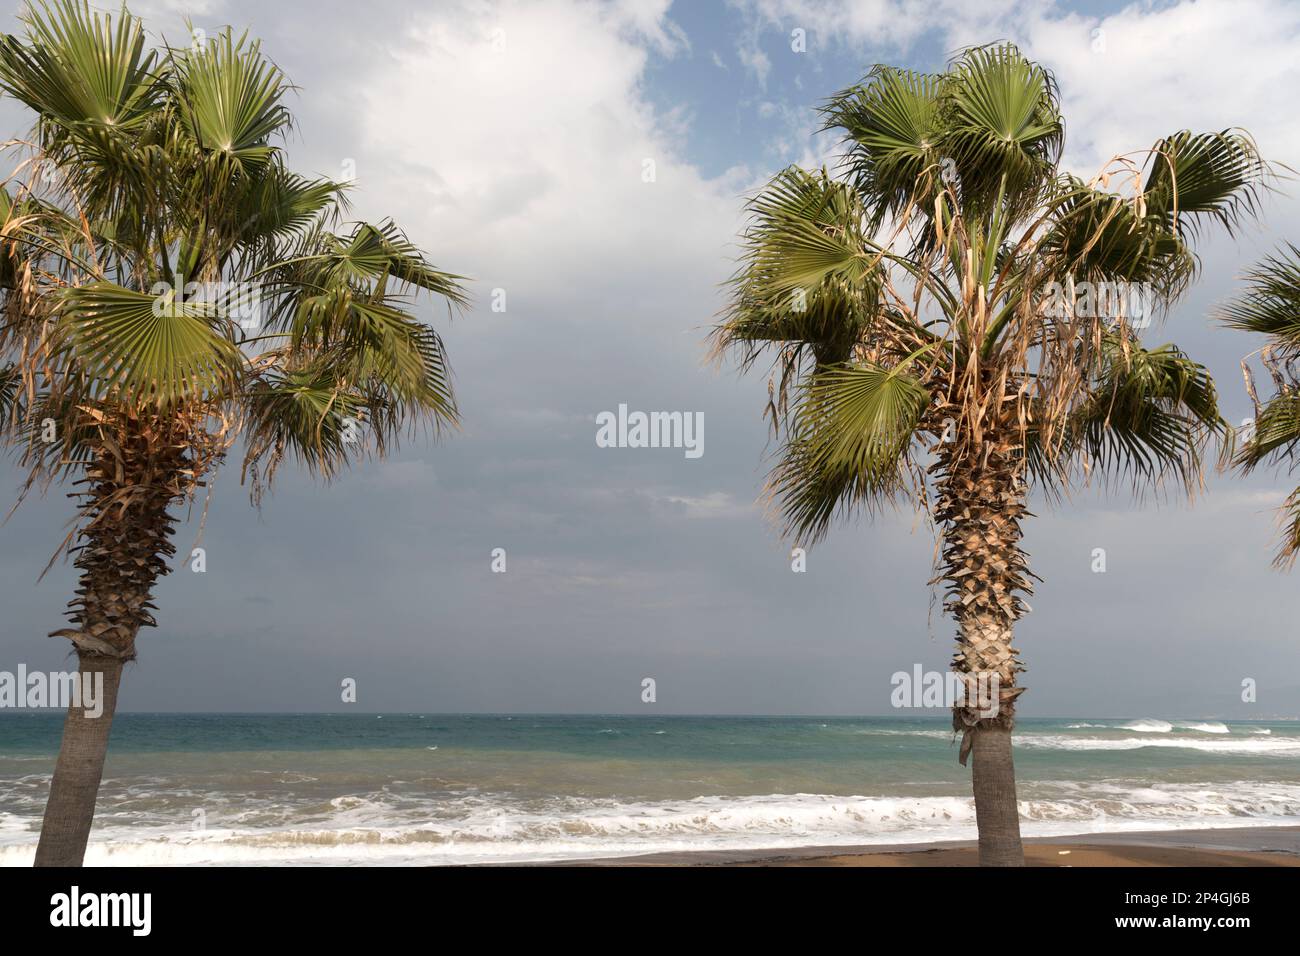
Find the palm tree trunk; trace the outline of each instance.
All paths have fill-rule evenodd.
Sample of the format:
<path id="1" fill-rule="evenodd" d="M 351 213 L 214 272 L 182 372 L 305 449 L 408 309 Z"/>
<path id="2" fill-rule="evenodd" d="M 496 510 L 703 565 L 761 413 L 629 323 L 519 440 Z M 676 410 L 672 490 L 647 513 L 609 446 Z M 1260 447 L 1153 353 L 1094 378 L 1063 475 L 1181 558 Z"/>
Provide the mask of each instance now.
<path id="1" fill-rule="evenodd" d="M 940 577 L 947 582 L 945 608 L 958 624 L 957 646 L 952 665 L 968 689 L 966 699 L 953 706 L 954 729 L 962 733 L 960 760 L 964 766 L 973 754 L 972 772 L 981 866 L 1023 866 L 1011 740 L 1016 700 L 1025 688 L 1017 686 L 1017 674 L 1024 669 L 1012 644 L 1014 622 L 1028 609 L 1019 594 L 1031 592 L 1025 554 L 1019 547 L 1021 518 L 1026 514 L 1015 440 L 999 440 L 991 428 L 976 452 L 951 442 L 940 445 L 936 466 L 938 493 L 935 515 L 944 530 Z"/>
<path id="2" fill-rule="evenodd" d="M 163 419 L 144 421 L 128 414 L 113 424 L 112 440 L 104 442 L 87 468 L 84 519 L 79 535 L 81 545 L 75 564 L 80 570 L 78 597 L 69 603 L 69 617 L 75 626 L 51 633 L 71 639 L 77 651 L 83 680 L 102 674 L 104 702 L 102 714 L 92 718 L 76 700 L 69 708 L 35 860 L 37 866 L 81 866 L 91 827 L 124 665 L 135 658 L 135 643 L 140 627 L 155 626 L 150 599 L 155 580 L 169 571 L 166 559 L 176 552 L 171 540 L 175 524 L 167 509 L 187 488 L 187 445 L 176 436 L 179 427 Z"/>
<path id="3" fill-rule="evenodd" d="M 973 762 L 972 775 L 981 866 L 1024 866 L 1024 856 L 1021 840 L 1010 728 L 1005 726 L 976 727 L 972 735 Z"/>
<path id="4" fill-rule="evenodd" d="M 82 700 L 72 700 L 65 721 L 62 742 L 53 776 L 35 859 L 35 866 L 76 867 L 82 863 L 94 815 L 96 799 L 102 776 L 124 661 L 118 658 L 88 653 L 80 654 L 79 672 L 84 686 L 86 681 L 102 680 L 102 712 L 93 717 L 87 713 Z"/>

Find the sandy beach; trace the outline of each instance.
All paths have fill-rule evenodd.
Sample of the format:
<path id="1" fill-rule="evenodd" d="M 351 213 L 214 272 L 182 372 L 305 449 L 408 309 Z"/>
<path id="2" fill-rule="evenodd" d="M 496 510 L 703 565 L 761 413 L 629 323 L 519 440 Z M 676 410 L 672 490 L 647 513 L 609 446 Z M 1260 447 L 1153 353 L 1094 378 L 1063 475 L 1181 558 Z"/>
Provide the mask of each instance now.
<path id="1" fill-rule="evenodd" d="M 1026 839 L 1025 845 L 1027 865 L 1064 867 L 1300 867 L 1300 826 L 1294 827 L 1261 827 L 1082 835 L 1076 838 Z M 809 847 L 796 849 L 669 853 L 566 863 L 562 865 L 637 866 L 919 867 L 978 866 L 977 845 L 972 841 L 922 844 L 850 847 Z"/>

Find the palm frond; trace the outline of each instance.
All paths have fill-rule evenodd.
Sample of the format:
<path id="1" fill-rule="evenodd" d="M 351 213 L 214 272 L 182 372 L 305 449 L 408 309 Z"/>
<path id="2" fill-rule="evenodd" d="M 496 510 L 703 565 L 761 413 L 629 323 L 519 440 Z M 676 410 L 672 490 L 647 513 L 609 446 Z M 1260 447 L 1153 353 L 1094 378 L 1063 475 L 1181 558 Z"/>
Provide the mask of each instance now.
<path id="1" fill-rule="evenodd" d="M 1077 283 L 1117 282 L 1146 284 L 1165 301 L 1175 298 L 1194 277 L 1198 263 L 1191 251 L 1178 235 L 1163 228 L 1163 221 L 1144 218 L 1131 199 L 1087 185 L 1069 175 L 1060 181 L 1053 199 L 1051 222 L 1035 250 L 1040 260 L 1040 274 L 1068 277 Z"/>
<path id="2" fill-rule="evenodd" d="M 1026 59 L 1015 45 L 1005 43 L 969 48 L 956 57 L 944 79 L 941 94 L 944 133 L 942 146 L 945 155 L 952 158 L 961 183 L 963 202 L 989 209 L 1001 195 L 1014 222 L 1039 203 L 1043 183 L 1050 177 L 1060 157 L 1065 135 L 1055 80 L 1046 69 Z"/>
<path id="3" fill-rule="evenodd" d="M 1300 248 L 1288 243 L 1286 249 L 1264 259 L 1246 274 L 1246 291 L 1221 309 L 1220 320 L 1229 327 L 1269 336 L 1270 342 L 1260 353 L 1276 387 L 1273 395 L 1260 404 L 1248 366 L 1243 362 L 1248 390 L 1257 410 L 1252 429 L 1235 453 L 1233 464 L 1244 474 L 1269 461 L 1284 462 L 1294 471 L 1300 450 L 1300 376 L 1294 366 L 1300 355 Z M 1274 563 L 1278 568 L 1290 568 L 1300 554 L 1300 488 L 1291 493 L 1279 512 L 1281 539 Z"/>
<path id="4" fill-rule="evenodd" d="M 1170 475 L 1176 477 L 1189 495 L 1199 488 L 1204 447 L 1214 436 L 1227 437 L 1231 428 L 1219 412 L 1217 392 L 1208 370 L 1171 344 L 1148 349 L 1120 334 L 1111 334 L 1103 343 L 1096 375 L 1089 380 L 1086 399 L 1073 411 L 1062 437 L 1061 454 L 1079 462 L 1091 474 L 1107 480 L 1127 478 L 1136 490 L 1155 488 Z M 1035 470 L 1041 475 L 1048 474 L 1041 466 Z"/>
<path id="5" fill-rule="evenodd" d="M 111 14 L 94 12 L 86 0 L 53 0 L 28 4 L 20 17 L 28 31 L 27 42 L 9 34 L 0 39 L 0 87 L 42 117 L 55 121 L 64 129 L 101 132 L 130 130 L 147 121 L 160 101 L 162 89 L 158 79 L 157 54 L 148 49 L 142 23 L 123 8 L 115 20 Z"/>
<path id="6" fill-rule="evenodd" d="M 925 199 L 917 193 L 928 169 L 932 184 L 938 183 L 943 131 L 939 123 L 940 76 L 883 66 L 877 66 L 861 83 L 835 94 L 821 109 L 825 121 L 823 129 L 841 129 L 847 149 L 842 160 L 852 186 L 864 202 L 873 230 L 889 217 L 898 215 L 912 202 Z"/>
<path id="7" fill-rule="evenodd" d="M 1255 418 L 1249 439 L 1242 444 L 1236 457 L 1236 463 L 1247 473 L 1270 459 L 1296 462 L 1296 454 L 1300 447 L 1300 393 L 1292 388 L 1275 395 L 1263 404 Z"/>
<path id="8" fill-rule="evenodd" d="M 787 343 L 809 350 L 819 365 L 845 361 L 865 326 L 883 311 L 879 268 L 862 237 L 864 210 L 854 190 L 825 176 L 790 167 L 781 173 L 749 203 L 751 218 L 744 240 L 746 253 L 741 270 L 730 281 L 734 291 L 732 305 L 713 334 L 716 352 L 738 349 L 745 364 L 766 348 Z"/>
<path id="9" fill-rule="evenodd" d="M 931 397 L 920 381 L 904 368 L 887 369 L 869 365 L 851 365 L 820 369 L 804 389 L 783 455 L 769 479 L 769 489 L 784 519 L 786 534 L 810 543 L 823 536 L 839 509 L 875 505 L 889 500 L 902 489 L 909 452 Z"/>
<path id="10" fill-rule="evenodd" d="M 367 401 L 354 390 L 344 386 L 326 363 L 317 362 L 295 371 L 273 369 L 258 378 L 245 394 L 247 449 L 244 468 L 269 482 L 281 460 L 288 456 L 312 472 L 328 477 L 351 457 L 359 456 L 363 450 L 361 428 L 364 422 Z"/>
<path id="11" fill-rule="evenodd" d="M 60 334 L 90 380 L 95 395 L 102 397 L 120 390 L 132 399 L 167 407 L 179 401 L 204 399 L 237 376 L 242 358 L 230 341 L 214 329 L 212 312 L 204 303 L 178 302 L 166 297 L 138 292 L 106 281 L 65 289 L 58 307 Z"/>
<path id="12" fill-rule="evenodd" d="M 1196 134 L 1184 130 L 1162 139 L 1151 149 L 1149 174 L 1142 191 L 1148 216 L 1159 216 L 1167 232 L 1194 236 L 1204 220 L 1214 220 L 1229 234 L 1234 234 L 1244 218 L 1258 214 L 1261 195 L 1271 174 L 1268 166 L 1261 158 L 1254 140 L 1243 131 L 1231 130 Z"/>
<path id="13" fill-rule="evenodd" d="M 1222 313 L 1223 322 L 1229 327 L 1270 336 L 1283 346 L 1300 350 L 1300 248 L 1288 243 L 1286 252 L 1267 257 L 1246 274 L 1246 292 L 1223 308 Z"/>
<path id="14" fill-rule="evenodd" d="M 280 70 L 261 55 L 260 41 L 250 41 L 245 33 L 237 39 L 229 27 L 199 48 L 172 52 L 175 61 L 182 122 L 202 149 L 228 158 L 235 163 L 258 165 L 267 161 L 271 153 L 270 138 L 288 129 L 292 117 L 281 100 L 289 85 Z"/>
<path id="15" fill-rule="evenodd" d="M 1288 569 L 1294 566 L 1296 560 L 1300 555 L 1300 489 L 1296 489 L 1287 498 L 1278 513 L 1278 522 L 1281 529 L 1280 541 L 1274 559 L 1274 566 L 1280 569 Z"/>
<path id="16" fill-rule="evenodd" d="M 240 196 L 235 214 L 241 224 L 239 242 L 252 243 L 269 238 L 285 238 L 303 231 L 344 202 L 347 185 L 329 180 L 303 177 L 274 164 L 265 176 L 256 178 Z"/>

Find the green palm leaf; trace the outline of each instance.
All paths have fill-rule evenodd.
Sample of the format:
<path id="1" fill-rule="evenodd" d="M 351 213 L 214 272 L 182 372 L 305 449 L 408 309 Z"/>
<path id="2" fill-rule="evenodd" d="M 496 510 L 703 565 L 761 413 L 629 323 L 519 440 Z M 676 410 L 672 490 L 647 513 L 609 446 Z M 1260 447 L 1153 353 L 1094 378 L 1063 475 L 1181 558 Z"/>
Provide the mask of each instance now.
<path id="1" fill-rule="evenodd" d="M 1195 490 L 1201 477 L 1203 448 L 1215 434 L 1225 438 L 1231 430 L 1219 411 L 1217 392 L 1207 369 L 1170 344 L 1146 350 L 1133 339 L 1126 341 L 1118 334 L 1111 334 L 1103 341 L 1098 372 L 1088 385 L 1087 399 L 1078 406 L 1067 423 L 1059 454 L 1077 461 L 1108 478 L 1128 477 L 1135 487 L 1158 485 L 1166 476 L 1174 475 L 1189 493 Z M 1035 466 L 1036 477 L 1049 480 L 1062 474 L 1046 468 L 1041 460 Z M 1046 453 L 1033 440 L 1027 452 L 1032 458 Z"/>
<path id="2" fill-rule="evenodd" d="M 239 198 L 236 215 L 241 225 L 240 239 L 248 243 L 275 238 L 287 238 L 308 228 L 324 214 L 331 212 L 343 199 L 346 186 L 329 180 L 308 178 L 289 172 L 277 163 L 269 166 L 267 174 L 253 181 Z"/>
<path id="3" fill-rule="evenodd" d="M 1226 306 L 1222 313 L 1224 323 L 1230 327 L 1271 336 L 1285 347 L 1300 349 L 1300 248 L 1288 243 L 1286 252 L 1268 257 L 1249 271 L 1245 276 L 1247 287 L 1243 295 Z"/>
<path id="4" fill-rule="evenodd" d="M 437 428 L 445 424 L 454 425 L 460 420 L 451 378 L 451 367 L 443 340 L 434 329 L 424 326 L 416 335 L 417 346 L 423 363 L 424 382 L 417 398 L 420 408 L 431 416 Z"/>
<path id="5" fill-rule="evenodd" d="M 346 281 L 361 280 L 374 280 L 384 283 L 390 276 L 405 285 L 434 293 L 456 306 L 465 306 L 466 300 L 459 284 L 461 277 L 438 270 L 429 263 L 418 249 L 392 221 L 388 220 L 378 225 L 360 223 L 347 243 L 337 246 L 329 264 L 333 276 Z"/>
<path id="6" fill-rule="evenodd" d="M 273 135 L 288 128 L 291 121 L 290 112 L 279 102 L 288 86 L 283 74 L 260 54 L 260 41 L 249 41 L 246 33 L 237 39 L 228 28 L 198 49 L 174 53 L 177 68 L 182 120 L 203 149 L 228 157 L 239 164 L 250 163 L 254 165 L 266 162 L 271 152 L 268 142 Z"/>
<path id="7" fill-rule="evenodd" d="M 843 162 L 857 193 L 866 199 L 873 228 L 877 228 L 886 216 L 900 213 L 916 196 L 924 171 L 933 168 L 936 181 L 941 157 L 941 127 L 938 121 L 940 77 L 878 65 L 863 83 L 837 93 L 822 109 L 826 129 L 842 129 L 847 147 Z"/>
<path id="8" fill-rule="evenodd" d="M 95 393 L 102 397 L 119 389 L 133 399 L 166 407 L 180 401 L 201 399 L 225 385 L 238 371 L 242 356 L 229 340 L 214 331 L 212 309 L 200 303 L 160 301 L 160 297 L 127 289 L 106 281 L 64 290 L 59 308 L 61 333 L 94 385 Z"/>
<path id="9" fill-rule="evenodd" d="M 771 476 L 768 485 L 783 515 L 787 534 L 801 541 L 815 541 L 825 534 L 837 511 L 888 499 L 902 487 L 903 468 L 931 396 L 919 380 L 902 368 L 886 369 L 866 364 L 821 369 L 808 383 L 796 411 L 784 454 Z"/>
<path id="10" fill-rule="evenodd" d="M 911 444 L 921 413 L 930 401 L 930 395 L 918 379 L 900 368 L 888 369 L 867 365 L 822 369 L 810 382 L 796 418 L 795 435 L 809 441 L 814 455 L 829 465 L 848 467 L 857 472 L 885 480 L 896 474 L 899 460 Z"/>
<path id="11" fill-rule="evenodd" d="M 1183 290 L 1196 272 L 1196 259 L 1178 235 L 1165 229 L 1162 219 L 1140 217 L 1133 201 L 1117 194 L 1090 187 L 1074 177 L 1064 177 L 1053 201 L 1051 222 L 1038 248 L 1042 274 L 1072 277 L 1076 281 L 1146 283 L 1167 300 Z"/>
<path id="12" fill-rule="evenodd" d="M 281 459 L 287 455 L 312 471 L 328 476 L 342 463 L 362 450 L 360 427 L 365 418 L 366 401 L 357 392 L 342 385 L 328 364 L 318 362 L 296 371 L 272 370 L 259 378 L 246 394 L 248 449 L 245 468 L 255 468 L 264 461 L 270 478 Z"/>
<path id="13" fill-rule="evenodd" d="M 1249 471 L 1273 457 L 1294 461 L 1300 444 L 1300 395 L 1289 389 L 1274 396 L 1263 405 L 1256 417 L 1250 439 L 1238 451 L 1237 463 Z"/>
<path id="14" fill-rule="evenodd" d="M 57 0 L 29 5 L 20 17 L 29 30 L 27 42 L 7 35 L 0 39 L 0 87 L 37 113 L 70 129 L 129 130 L 147 121 L 160 100 L 156 53 L 147 49 L 142 23 L 123 9 L 115 20 L 110 14 L 93 12 L 86 0 Z"/>
<path id="15" fill-rule="evenodd" d="M 759 224 L 754 232 L 751 247 L 756 253 L 750 280 L 768 295 L 779 298 L 795 291 L 814 288 L 828 278 L 838 278 L 851 282 L 861 281 L 871 273 L 872 265 L 851 222 L 845 222 L 843 214 L 833 219 L 825 214 L 838 198 L 842 207 L 853 208 L 843 186 L 824 180 L 820 182 L 799 169 L 788 169 L 778 176 L 767 190 L 756 199 L 752 207 Z M 823 203 L 815 207 L 808 204 L 821 191 Z"/>
<path id="16" fill-rule="evenodd" d="M 1065 136 L 1055 81 L 1044 68 L 1027 60 L 1013 44 L 969 48 L 954 61 L 942 87 L 942 104 L 945 132 L 942 149 L 954 160 L 965 200 L 990 202 L 1004 189 L 1018 215 L 1037 201 L 1040 185 L 1056 166 Z M 1014 199 L 1023 193 L 1023 202 Z"/>
<path id="17" fill-rule="evenodd" d="M 1243 132 L 1227 130 L 1220 132 L 1194 134 L 1188 131 L 1181 131 L 1160 141 L 1153 147 L 1149 174 L 1143 191 L 1148 213 L 1161 218 L 1167 230 L 1194 235 L 1201 221 L 1208 218 L 1217 222 L 1231 235 L 1245 217 L 1256 215 L 1269 172 L 1252 138 Z"/>
<path id="18" fill-rule="evenodd" d="M 715 347 L 720 351 L 743 343 L 753 356 L 772 343 L 795 342 L 806 344 L 820 365 L 845 361 L 864 326 L 883 311 L 878 265 L 866 249 L 862 235 L 864 210 L 852 189 L 821 174 L 812 174 L 794 167 L 781 172 L 750 204 L 753 221 L 745 236 L 746 256 L 742 269 L 731 279 L 736 296 L 725 320 L 715 332 Z"/>
<path id="19" fill-rule="evenodd" d="M 1246 274 L 1246 291 L 1222 310 L 1221 321 L 1230 327 L 1268 336 L 1271 342 L 1261 353 L 1275 386 L 1275 393 L 1260 406 L 1247 370 L 1248 388 L 1256 406 L 1255 424 L 1249 437 L 1237 451 L 1233 463 L 1245 474 L 1269 460 L 1284 462 L 1294 471 L 1300 444 L 1300 378 L 1294 366 L 1300 351 L 1300 248 L 1288 243 L 1286 250 L 1264 259 Z M 1290 567 L 1300 555 L 1300 488 L 1292 492 L 1278 513 L 1283 537 L 1274 562 L 1277 567 Z"/>

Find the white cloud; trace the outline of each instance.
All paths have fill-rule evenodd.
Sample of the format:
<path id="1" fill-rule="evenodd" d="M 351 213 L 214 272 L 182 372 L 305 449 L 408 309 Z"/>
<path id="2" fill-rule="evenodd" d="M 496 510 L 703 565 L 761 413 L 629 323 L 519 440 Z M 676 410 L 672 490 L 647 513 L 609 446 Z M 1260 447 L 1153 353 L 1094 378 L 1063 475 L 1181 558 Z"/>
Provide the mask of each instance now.
<path id="1" fill-rule="evenodd" d="M 1133 7 L 1099 21 L 1039 18 L 1026 24 L 1025 49 L 1055 72 L 1061 85 L 1070 136 L 1071 160 L 1097 163 L 1122 150 L 1149 145 L 1157 136 L 1182 128 L 1210 130 L 1242 125 L 1255 135 L 1265 156 L 1294 166 L 1300 159 L 1300 133 L 1292 119 L 1295 90 L 1300 89 L 1300 5 L 1267 0 L 1184 2 L 1152 12 Z M 1105 48 L 1094 52 L 1092 29 Z"/>
<path id="2" fill-rule="evenodd" d="M 678 511 L 688 518 L 756 518 L 760 513 L 756 505 L 740 503 L 730 494 L 721 491 L 707 493 L 701 496 L 675 495 L 650 495 L 655 504 L 666 506 Z"/>
<path id="3" fill-rule="evenodd" d="M 670 291 L 651 272 L 713 268 L 734 235 L 738 212 L 734 184 L 706 180 L 682 158 L 686 116 L 655 111 L 643 97 L 642 80 L 650 55 L 678 49 L 684 41 L 663 15 L 666 2 L 603 6 L 550 2 L 448 5 L 428 14 L 390 61 L 368 80 L 362 141 L 377 144 L 370 176 L 359 164 L 359 198 L 378 209 L 401 209 L 400 219 L 437 254 L 453 249 L 457 267 L 477 276 L 480 302 L 496 287 L 505 288 L 510 310 L 541 300 L 591 303 L 602 292 L 628 303 Z"/>
<path id="4" fill-rule="evenodd" d="M 1117 152 L 1147 147 L 1159 136 L 1182 128 L 1204 130 L 1243 126 L 1255 134 L 1266 157 L 1294 166 L 1300 163 L 1300 128 L 1292 120 L 1295 90 L 1300 89 L 1300 4 L 1287 0 L 1187 0 L 1158 7 L 1135 3 L 1108 17 L 1081 15 L 1049 0 L 1013 0 L 976 4 L 955 0 L 920 4 L 905 0 L 737 0 L 753 29 L 784 30 L 800 24 L 814 31 L 822 42 L 882 54 L 881 44 L 903 57 L 921 36 L 934 32 L 948 50 L 1004 38 L 1016 41 L 1028 55 L 1054 71 L 1061 86 L 1068 129 L 1068 165 L 1091 175 L 1097 165 Z"/>
<path id="5" fill-rule="evenodd" d="M 673 54 L 690 48 L 689 40 L 685 32 L 666 16 L 673 0 L 615 0 L 608 14 L 625 29 L 632 31 L 635 36 L 647 40 L 661 53 Z"/>
<path id="6" fill-rule="evenodd" d="M 838 43 L 884 43 L 896 46 L 907 46 L 940 19 L 950 16 L 971 4 L 912 0 L 780 0 L 733 0 L 733 4 L 743 10 L 757 27 L 776 30 L 788 36 L 793 29 L 800 28 L 808 32 L 810 49 Z"/>
<path id="7" fill-rule="evenodd" d="M 738 42 L 736 50 L 738 58 L 744 68 L 750 72 L 761 86 L 765 86 L 772 66 L 770 58 L 758 47 L 756 41 L 750 37 Z"/>

